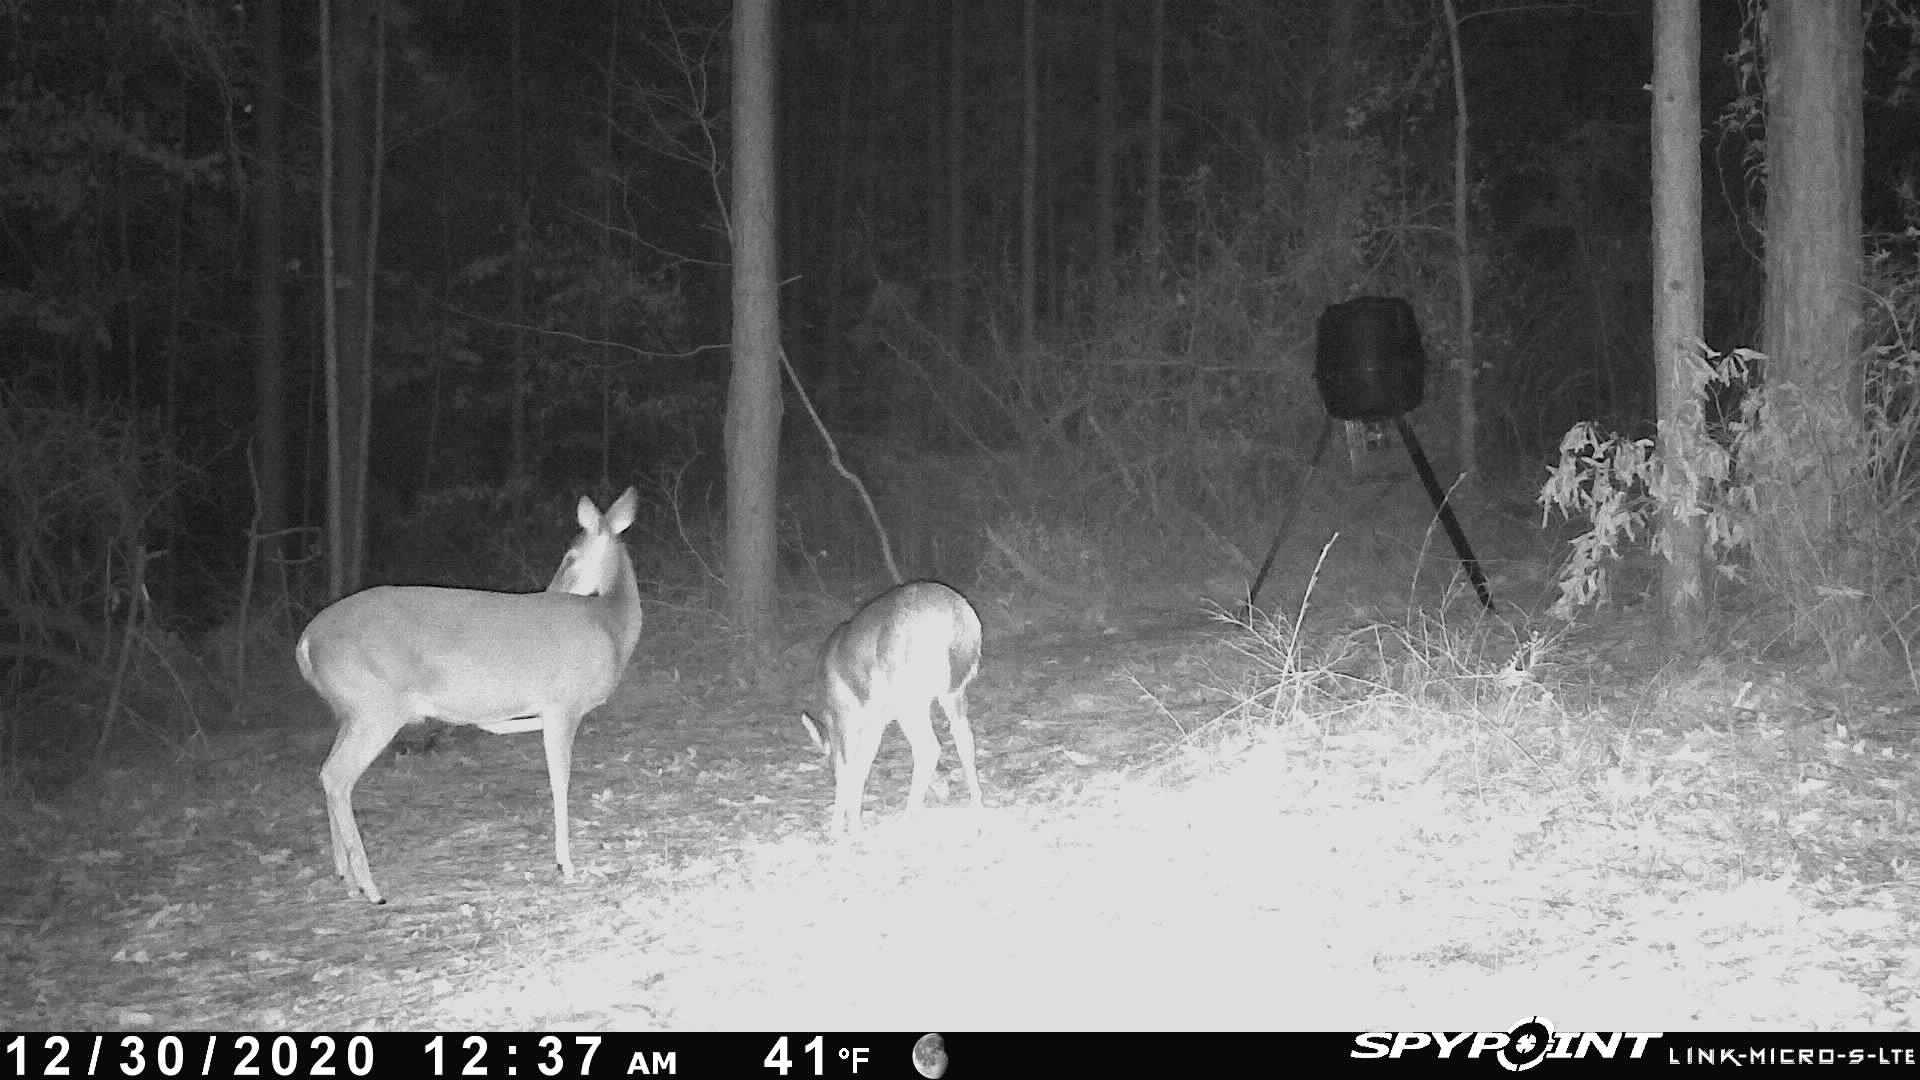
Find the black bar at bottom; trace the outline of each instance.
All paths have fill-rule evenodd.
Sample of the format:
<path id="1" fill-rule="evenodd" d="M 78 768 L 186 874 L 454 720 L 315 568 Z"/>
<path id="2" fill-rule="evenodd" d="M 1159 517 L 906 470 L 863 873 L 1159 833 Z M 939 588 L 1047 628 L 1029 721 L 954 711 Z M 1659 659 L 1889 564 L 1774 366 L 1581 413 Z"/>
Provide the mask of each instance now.
<path id="1" fill-rule="evenodd" d="M 1734 1068 L 1761 1065 L 1920 1065 L 1920 1033 L 1759 1034 L 1555 1031 L 1534 1017 L 1505 1031 L 1322 1033 L 715 1033 L 655 1034 L 562 1032 L 316 1033 L 0 1033 L 0 1076 L 337 1078 L 766 1077 L 776 1080 L 1005 1077 L 1066 1071 L 1066 1075 L 1244 1073 L 1251 1063 L 1288 1067 L 1315 1063 L 1450 1065 L 1489 1076 L 1546 1064 L 1555 1075 L 1568 1067 L 1612 1069 L 1669 1066 Z"/>

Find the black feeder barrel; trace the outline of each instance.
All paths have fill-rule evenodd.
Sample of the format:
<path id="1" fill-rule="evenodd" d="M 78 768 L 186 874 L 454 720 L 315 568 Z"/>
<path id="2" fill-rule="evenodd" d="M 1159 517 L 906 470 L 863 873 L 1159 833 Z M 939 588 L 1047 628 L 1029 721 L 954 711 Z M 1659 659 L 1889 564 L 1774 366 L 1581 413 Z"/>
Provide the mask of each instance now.
<path id="1" fill-rule="evenodd" d="M 1395 297 L 1360 297 L 1326 308 L 1318 322 L 1315 380 L 1328 413 L 1338 420 L 1385 421 L 1406 414 L 1422 404 L 1426 359 L 1414 311 L 1406 299 Z"/>
<path id="2" fill-rule="evenodd" d="M 1346 421 L 1393 423 L 1482 604 L 1490 611 L 1495 608 L 1484 575 L 1406 415 L 1419 406 L 1423 400 L 1426 357 L 1414 311 L 1404 298 L 1367 296 L 1328 307 L 1318 321 L 1315 380 L 1329 416 Z M 1266 574 L 1264 566 L 1253 593 Z"/>

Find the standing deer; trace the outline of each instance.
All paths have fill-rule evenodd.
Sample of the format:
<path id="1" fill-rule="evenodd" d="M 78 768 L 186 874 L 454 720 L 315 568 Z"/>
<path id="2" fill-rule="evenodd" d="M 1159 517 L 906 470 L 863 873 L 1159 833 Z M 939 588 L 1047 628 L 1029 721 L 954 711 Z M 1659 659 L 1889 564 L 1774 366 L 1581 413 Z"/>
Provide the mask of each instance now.
<path id="1" fill-rule="evenodd" d="M 906 810 L 910 814 L 923 806 L 940 750 L 929 711 L 936 704 L 946 718 L 975 809 L 983 805 L 975 762 L 974 741 L 966 710 L 965 691 L 979 669 L 982 635 L 977 612 L 961 594 L 938 582 L 918 581 L 897 586 L 870 601 L 828 636 L 819 659 L 816 704 L 821 710 L 820 724 L 803 711 L 801 719 L 813 743 L 829 757 L 834 771 L 835 796 L 829 824 L 840 837 L 859 832 L 865 786 L 882 738 L 889 726 L 897 722 L 912 750 L 913 766 Z"/>
<path id="2" fill-rule="evenodd" d="M 404 725 L 432 718 L 506 735 L 541 730 L 552 797 L 555 861 L 564 878 L 572 878 L 568 800 L 573 742 L 583 715 L 607 700 L 619 682 L 641 634 L 642 612 L 631 558 L 620 537 L 634 521 L 638 494 L 629 487 L 604 515 L 586 495 L 577 502 L 578 534 L 544 592 L 518 593 L 417 586 L 380 586 L 343 598 L 320 612 L 306 627 L 294 652 L 302 676 L 328 704 L 340 724 L 322 772 L 335 872 L 374 903 L 385 903 L 373 880 L 352 804 L 352 792 L 359 778 Z"/>

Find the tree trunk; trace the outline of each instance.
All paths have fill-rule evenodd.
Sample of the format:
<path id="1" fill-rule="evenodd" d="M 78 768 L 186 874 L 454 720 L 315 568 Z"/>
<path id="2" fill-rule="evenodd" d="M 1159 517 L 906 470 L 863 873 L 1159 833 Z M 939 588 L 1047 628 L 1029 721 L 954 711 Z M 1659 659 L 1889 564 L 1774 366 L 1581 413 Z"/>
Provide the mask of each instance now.
<path id="1" fill-rule="evenodd" d="M 1164 69 L 1166 0 L 1152 0 L 1149 90 L 1146 157 L 1144 185 L 1145 189 L 1140 248 L 1149 275 L 1157 271 L 1162 252 L 1163 229 L 1161 185 L 1163 144 L 1163 119 L 1165 108 Z"/>
<path id="2" fill-rule="evenodd" d="M 1024 354 L 1030 354 L 1035 347 L 1037 334 L 1037 197 L 1038 151 L 1037 0 L 1024 0 L 1022 38 L 1023 115 L 1021 181 L 1021 209 L 1020 346 Z"/>
<path id="3" fill-rule="evenodd" d="M 179 396 L 181 357 L 183 346 L 182 324 L 186 306 L 185 241 L 188 220 L 192 212 L 190 187 L 183 179 L 171 185 L 171 205 L 169 209 L 171 270 L 168 289 L 169 299 L 164 348 L 165 361 L 162 400 L 162 429 L 168 442 L 176 444 L 179 436 Z M 190 92 L 184 85 L 181 89 L 181 105 L 175 116 L 177 126 L 173 136 L 176 145 L 186 145 Z M 175 576 L 169 573 L 164 576 L 170 580 Z"/>
<path id="4" fill-rule="evenodd" d="M 1774 0 L 1766 12 L 1767 218 L 1765 323 L 1766 399 L 1756 454 L 1750 455 L 1760 515 L 1755 553 L 1771 582 L 1792 593 L 1798 637 L 1855 647 L 1860 607 L 1849 587 L 1860 584 L 1845 541 L 1863 464 L 1861 273 L 1864 27 L 1861 0 Z"/>
<path id="5" fill-rule="evenodd" d="M 1117 96 L 1116 17 L 1114 0 L 1100 0 L 1098 35 L 1096 123 L 1094 171 L 1094 237 L 1093 268 L 1096 317 L 1104 317 L 1111 307 L 1114 283 L 1115 229 L 1115 163 L 1117 155 Z"/>
<path id="6" fill-rule="evenodd" d="M 1326 0 L 1325 18 L 1328 27 L 1324 63 L 1323 95 L 1314 114 L 1314 140 L 1324 159 L 1343 169 L 1351 151 L 1344 121 L 1354 93 L 1355 50 L 1354 35 L 1359 0 Z M 1360 238 L 1365 223 L 1359 219 L 1360 207 L 1356 204 L 1351 217 L 1342 217 L 1330 223 L 1337 230 L 1323 255 L 1326 266 L 1322 304 L 1338 303 L 1354 293 L 1366 275 Z"/>
<path id="7" fill-rule="evenodd" d="M 1318 118 L 1317 128 L 1327 135 L 1336 138 L 1344 135 L 1347 111 L 1352 101 L 1355 66 L 1354 59 L 1354 35 L 1360 0 L 1327 0 L 1327 37 L 1325 93 Z"/>
<path id="8" fill-rule="evenodd" d="M 372 0 L 344 0 L 339 18 L 331 20 L 331 0 L 321 3 L 323 66 L 333 74 L 322 82 L 323 136 L 323 298 L 326 308 L 329 469 L 329 586 L 337 596 L 358 590 L 364 565 L 367 440 L 371 409 L 371 341 L 374 252 L 372 222 L 368 208 L 373 147 L 367 137 L 368 119 L 376 105 L 369 105 L 366 81 L 374 46 L 369 32 L 375 15 Z"/>
<path id="9" fill-rule="evenodd" d="M 942 18 L 941 0 L 925 0 L 921 25 L 926 29 L 925 47 L 926 99 L 926 275 L 930 283 L 923 294 L 929 324 L 943 334 L 950 326 L 948 313 L 955 301 L 954 292 L 943 278 L 947 267 L 949 189 L 957 180 L 949 174 L 944 126 L 948 98 L 941 75 L 949 44 L 950 27 Z M 906 376 L 891 364 L 869 362 L 863 373 L 866 409 L 872 414 L 887 419 L 888 430 L 900 436 L 901 415 L 912 410 L 899 405 L 900 387 Z M 878 203 L 877 185 L 869 189 Z M 874 110 L 876 128 L 881 110 Z M 943 0 L 951 5 L 959 0 Z"/>
<path id="10" fill-rule="evenodd" d="M 520 0 L 509 0 L 510 71 L 510 131 L 512 163 L 512 243 L 509 273 L 508 319 L 512 327 L 511 386 L 509 392 L 509 459 L 506 482 L 514 506 L 524 509 L 524 497 L 530 487 L 530 463 L 527 406 L 530 371 L 527 355 L 526 282 L 529 247 L 528 197 L 526 159 L 524 69 L 522 51 L 522 13 Z"/>
<path id="11" fill-rule="evenodd" d="M 1468 212 L 1468 183 L 1469 125 L 1463 56 L 1459 36 L 1459 20 L 1454 0 L 1442 0 L 1446 19 L 1454 78 L 1455 128 L 1453 208 L 1459 300 L 1459 351 L 1455 367 L 1457 378 L 1457 451 L 1460 473 L 1470 486 L 1477 476 L 1477 413 L 1475 397 L 1477 366 L 1474 345 L 1474 323 L 1475 313 Z"/>
<path id="12" fill-rule="evenodd" d="M 420 457 L 416 491 L 431 491 L 435 482 L 442 414 L 447 351 L 454 339 L 455 293 L 458 282 L 455 249 L 452 242 L 453 222 L 453 199 L 449 196 L 458 183 L 453 152 L 453 133 L 450 125 L 440 125 L 438 132 L 439 172 L 436 179 L 439 193 L 435 200 L 440 267 L 437 298 L 439 311 L 436 321 L 434 338 L 439 345 L 431 351 L 427 361 L 429 369 L 426 428 Z"/>
<path id="13" fill-rule="evenodd" d="M 1683 460 L 1705 440 L 1700 383 L 1692 374 L 1704 326 L 1699 65 L 1700 39 L 1699 0 L 1655 0 L 1652 94 L 1653 346 L 1658 392 L 1658 436 L 1656 443 L 1661 468 L 1669 476 L 1682 476 Z M 1659 526 L 1665 551 L 1660 590 L 1667 640 L 1677 645 L 1699 641 L 1703 625 L 1704 520 L 1695 512 L 1702 492 L 1687 491 L 1663 505 Z"/>
<path id="14" fill-rule="evenodd" d="M 128 163 L 124 155 L 116 155 L 114 170 L 114 216 L 113 255 L 118 276 L 125 281 L 135 280 L 133 243 L 130 226 L 130 206 L 134 181 L 129 175 Z M 123 349 L 129 408 L 136 411 L 142 408 L 142 399 L 139 375 L 142 357 L 142 343 L 138 304 L 118 304 L 121 321 L 120 344 Z M 133 123 L 127 98 L 126 79 L 115 66 L 113 81 L 119 122 L 130 130 Z M 91 404 L 101 385 L 104 367 L 110 358 L 96 347 L 96 356 L 89 366 L 87 401 Z M 101 259 L 96 257 L 87 260 L 90 269 L 97 274 Z M 98 282 L 89 282 L 88 292 L 92 292 Z"/>
<path id="15" fill-rule="evenodd" d="M 369 357 L 364 347 L 370 314 L 366 309 L 363 272 L 368 260 L 367 203 L 370 173 L 367 76 L 371 54 L 370 28 L 372 0 L 343 0 L 339 28 L 339 49 L 336 53 L 338 179 L 336 229 L 336 272 L 340 274 L 337 334 L 340 362 L 341 509 L 344 587 L 348 593 L 359 590 L 363 572 L 366 525 L 364 516 L 367 464 L 359 435 L 372 402 L 364 395 Z"/>
<path id="16" fill-rule="evenodd" d="M 280 20 L 282 0 L 261 0 L 254 31 L 261 76 L 255 113 L 257 166 L 253 195 L 254 261 L 254 307 L 257 342 L 255 378 L 256 440 L 254 461 L 259 489 L 259 530 L 270 537 L 286 527 L 285 336 L 282 282 L 284 208 L 281 153 L 284 82 Z M 271 567 L 283 548 L 277 535 L 263 544 L 260 553 Z"/>
<path id="17" fill-rule="evenodd" d="M 733 51 L 732 375 L 726 423 L 729 588 L 734 625 L 758 658 L 772 648 L 776 592 L 775 540 L 778 452 L 781 404 L 779 381 L 779 296 L 777 291 L 775 129 L 776 41 L 775 0 L 735 0 Z"/>
<path id="18" fill-rule="evenodd" d="M 951 0 L 948 85 L 948 111 L 946 120 L 947 176 L 948 187 L 946 265 L 948 293 L 946 336 L 948 346 L 957 353 L 961 350 L 965 324 L 966 272 L 964 150 L 965 69 L 963 48 L 964 36 L 963 0 Z"/>
<path id="19" fill-rule="evenodd" d="M 617 170 L 619 129 L 616 120 L 621 32 L 621 6 L 616 2 L 610 7 L 606 58 L 603 74 L 602 161 L 603 172 L 601 226 L 598 231 L 599 257 L 604 268 L 614 267 L 614 232 L 612 227 L 620 194 Z M 600 340 L 599 387 L 601 427 L 599 445 L 599 482 L 603 490 L 613 489 L 613 395 L 614 377 L 622 359 L 614 343 L 615 299 L 603 295 L 598 303 Z M 647 431 L 642 444 L 651 450 L 653 443 L 653 432 Z"/>
<path id="20" fill-rule="evenodd" d="M 927 82 L 926 116 L 926 264 L 928 276 L 937 280 L 946 266 L 946 189 L 953 179 L 948 175 L 943 125 L 946 102 L 941 72 L 948 44 L 944 33 L 945 27 L 940 18 L 940 0 L 925 0 L 923 25 L 927 28 L 925 67 Z M 946 324 L 944 312 L 948 291 L 942 282 L 940 288 L 928 290 L 927 302 L 941 309 L 937 324 L 944 329 Z"/>
<path id="21" fill-rule="evenodd" d="M 841 359 L 841 326 L 845 318 L 843 298 L 847 288 L 847 209 L 856 141 L 853 129 L 853 106 L 857 56 L 870 60 L 876 50 L 859 47 L 862 19 L 861 3 L 849 1 L 843 30 L 845 47 L 839 59 L 842 65 L 837 96 L 832 174 L 827 217 L 827 258 L 824 315 L 817 344 L 819 357 L 815 394 L 817 406 L 826 417 L 838 418 L 842 376 L 846 368 Z"/>
<path id="22" fill-rule="evenodd" d="M 345 492 L 347 486 L 342 431 L 344 381 L 339 348 L 339 303 L 335 284 L 337 216 L 335 169 L 336 126 L 334 40 L 331 0 L 318 0 L 318 25 L 321 143 L 320 189 L 321 260 L 319 285 L 323 311 L 321 328 L 326 404 L 326 443 L 328 468 L 326 546 L 328 557 L 328 594 L 338 599 L 348 592 Z"/>
<path id="23" fill-rule="evenodd" d="M 362 257 L 359 280 L 361 285 L 361 337 L 359 343 L 359 400 L 361 404 L 355 436 L 355 454 L 360 464 L 353 515 L 360 524 L 357 534 L 358 544 L 354 552 L 352 577 L 357 588 L 364 571 L 370 531 L 367 507 L 371 478 L 369 468 L 372 419 L 374 410 L 373 379 L 377 298 L 379 240 L 382 210 L 385 140 L 385 114 L 387 79 L 387 0 L 371 0 L 374 35 L 369 49 L 375 76 L 371 106 L 367 113 L 373 131 L 368 156 L 367 207 L 363 224 Z"/>

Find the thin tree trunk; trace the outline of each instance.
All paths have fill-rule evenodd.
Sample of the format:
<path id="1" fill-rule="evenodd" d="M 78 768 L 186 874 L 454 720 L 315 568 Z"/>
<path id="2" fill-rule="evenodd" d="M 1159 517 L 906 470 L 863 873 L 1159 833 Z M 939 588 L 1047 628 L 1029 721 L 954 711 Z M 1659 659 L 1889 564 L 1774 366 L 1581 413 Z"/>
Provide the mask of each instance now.
<path id="1" fill-rule="evenodd" d="M 337 264 L 345 279 L 340 291 L 338 338 L 341 360 L 342 515 L 345 526 L 342 534 L 344 583 L 348 593 L 360 589 L 365 528 L 363 490 L 367 480 L 367 464 L 359 452 L 361 420 L 370 403 L 362 396 L 367 358 L 363 346 L 367 316 L 359 277 L 366 262 L 366 205 L 370 167 L 367 150 L 368 98 L 365 81 L 370 55 L 368 16 L 372 0 L 349 0 L 343 7 L 338 96 L 339 216 L 336 222 Z"/>
<path id="2" fill-rule="evenodd" d="M 162 393 L 162 429 L 170 443 L 176 439 L 179 429 L 179 386 L 180 356 L 183 345 L 182 327 L 185 313 L 185 252 L 190 199 L 190 186 L 183 180 L 173 184 L 170 212 L 172 236 L 168 318 L 165 339 L 165 363 Z M 181 105 L 177 114 L 176 145 L 186 145 L 188 120 L 187 103 L 192 100 L 189 87 L 181 85 Z"/>
<path id="3" fill-rule="evenodd" d="M 1266 31 L 1270 3 L 1254 2 L 1247 7 L 1248 31 L 1242 44 L 1246 47 L 1243 54 L 1250 69 L 1257 72 L 1267 59 L 1264 50 L 1268 48 L 1269 37 Z M 1270 113 L 1274 106 L 1271 100 L 1275 95 L 1268 93 L 1257 93 L 1253 102 L 1241 118 L 1246 137 L 1251 145 L 1260 146 L 1270 137 L 1279 135 L 1270 122 Z M 1256 84 L 1264 88 L 1272 85 L 1272 80 L 1256 76 Z"/>
<path id="4" fill-rule="evenodd" d="M 1161 182 L 1163 167 L 1163 120 L 1165 108 L 1164 65 L 1166 0 L 1151 0 L 1152 4 L 1146 159 L 1144 184 L 1145 190 L 1140 248 L 1147 273 L 1151 276 L 1157 272 L 1162 255 L 1163 234 Z"/>
<path id="5" fill-rule="evenodd" d="M 1353 94 L 1354 73 L 1356 66 L 1354 35 L 1359 0 L 1327 0 L 1326 20 L 1328 27 L 1322 97 L 1317 104 L 1312 135 L 1321 159 L 1343 170 L 1352 152 L 1344 122 Z M 1361 210 L 1357 203 L 1350 203 L 1350 214 L 1328 223 L 1333 230 L 1323 256 L 1325 263 L 1323 303 L 1336 303 L 1353 294 L 1365 278 L 1361 237 L 1365 224 L 1359 217 Z"/>
<path id="6" fill-rule="evenodd" d="M 188 186 L 182 181 L 172 186 L 169 212 L 171 237 L 169 241 L 170 253 L 168 312 L 163 347 L 163 382 L 160 395 L 161 415 L 161 430 L 171 443 L 178 435 L 178 414 L 179 356 L 182 345 L 182 326 L 185 299 L 184 295 L 186 222 L 189 209 Z M 184 96 L 179 128 L 174 135 L 177 145 L 184 145 L 185 135 Z"/>
<path id="7" fill-rule="evenodd" d="M 342 500 L 345 589 L 350 593 L 360 588 L 365 530 L 363 489 L 367 481 L 367 463 L 359 452 L 362 416 L 371 405 L 362 395 L 368 358 L 363 348 L 367 318 L 360 278 L 367 256 L 368 136 L 368 95 L 365 83 L 371 51 L 369 29 L 371 0 L 349 0 L 343 9 L 338 100 L 340 183 L 338 190 L 340 213 L 336 226 L 338 267 L 343 267 L 348 288 L 342 288 L 338 336 L 342 362 Z"/>
<path id="8" fill-rule="evenodd" d="M 945 129 L 947 153 L 947 230 L 946 261 L 948 293 L 946 336 L 948 347 L 960 352 L 966 323 L 965 301 L 967 268 L 964 157 L 965 68 L 964 63 L 964 0 L 951 0 L 948 78 L 948 110 Z"/>
<path id="9" fill-rule="evenodd" d="M 1704 327 L 1699 65 L 1700 37 L 1698 0 L 1655 0 L 1652 117 L 1654 327 L 1653 344 L 1658 386 L 1658 451 L 1669 476 L 1682 476 L 1685 456 L 1705 440 L 1699 383 L 1691 374 Z M 1698 642 L 1703 628 L 1704 598 L 1702 579 L 1704 520 L 1695 512 L 1700 492 L 1690 491 L 1667 504 L 1660 523 L 1667 557 L 1662 568 L 1661 599 L 1670 643 Z"/>
<path id="10" fill-rule="evenodd" d="M 856 57 L 870 58 L 875 50 L 859 47 L 862 10 L 859 0 L 849 0 L 844 27 L 845 46 L 841 54 L 842 68 L 837 100 L 833 168 L 828 215 L 828 254 L 825 317 L 821 332 L 817 404 L 826 416 L 837 416 L 844 365 L 841 361 L 840 329 L 845 316 L 843 298 L 846 289 L 847 229 L 846 215 L 854 151 L 853 115 Z"/>
<path id="11" fill-rule="evenodd" d="M 929 275 L 937 279 L 945 273 L 947 228 L 945 222 L 947 206 L 947 188 L 953 181 L 947 172 L 944 124 L 946 101 L 945 84 L 941 77 L 948 45 L 943 34 L 946 25 L 940 20 L 940 0 L 925 0 L 925 25 L 928 29 L 925 66 L 927 78 L 926 146 L 927 194 L 926 219 L 927 241 L 927 264 Z M 937 290 L 930 290 L 928 302 L 940 308 L 938 326 L 946 327 L 944 310 L 950 291 L 942 280 Z"/>
<path id="12" fill-rule="evenodd" d="M 526 159 L 524 67 L 522 49 L 522 8 L 520 0 L 509 0 L 511 145 L 513 188 L 512 221 L 512 252 L 509 279 L 508 317 L 512 327 L 512 344 L 509 433 L 510 449 L 507 483 L 515 507 L 522 507 L 530 476 L 527 405 L 530 372 L 526 328 L 526 278 L 529 255 L 528 185 Z"/>
<path id="13" fill-rule="evenodd" d="M 1053 169 L 1040 173 L 1037 204 L 1041 237 L 1040 265 L 1046 268 L 1046 277 L 1042 286 L 1046 299 L 1044 312 L 1057 322 L 1069 321 L 1066 279 L 1061 252 L 1058 183 Z M 1053 71 L 1050 64 L 1044 62 L 1039 65 L 1039 100 L 1050 100 L 1053 93 Z"/>
<path id="14" fill-rule="evenodd" d="M 259 519 L 261 532 L 269 537 L 260 552 L 272 566 L 283 549 L 278 535 L 286 526 L 287 474 L 285 416 L 285 313 L 282 286 L 284 200 L 282 182 L 281 139 L 283 118 L 284 72 L 281 37 L 281 0 L 261 0 L 255 28 L 260 77 L 255 114 L 258 165 L 254 186 L 254 304 L 257 341 L 255 378 L 256 468 L 260 494 Z"/>
<path id="15" fill-rule="evenodd" d="M 114 232 L 115 257 L 118 263 L 117 270 L 122 281 L 138 280 L 133 263 L 130 216 L 131 188 L 126 155 L 115 155 L 114 208 L 115 225 Z M 130 302 L 119 305 L 122 324 L 120 345 L 125 354 L 125 374 L 129 409 L 139 411 L 143 403 L 140 381 L 141 349 L 139 306 Z M 132 120 L 128 113 L 124 78 L 116 74 L 116 109 L 123 127 L 131 127 Z M 96 366 L 104 366 L 107 362 L 103 356 Z M 90 393 L 87 399 L 91 405 L 94 395 Z M 90 384 L 97 383 L 90 373 Z"/>
<path id="16" fill-rule="evenodd" d="M 332 144 L 330 247 L 326 261 L 329 277 L 323 285 L 334 354 L 330 392 L 329 443 L 336 460 L 330 473 L 330 547 L 337 558 L 335 587 L 343 594 L 357 590 L 363 565 L 366 459 L 361 447 L 366 413 L 372 404 L 367 396 L 368 378 L 367 324 L 371 317 L 363 277 L 369 264 L 367 207 L 370 167 L 369 142 L 366 135 L 370 111 L 366 78 L 372 50 L 370 36 L 371 0 L 347 0 L 329 33 L 335 35 L 339 47 L 331 50 L 333 78 L 324 81 L 335 131 Z M 340 288 L 339 268 L 350 267 L 346 282 L 356 288 Z"/>
<path id="17" fill-rule="evenodd" d="M 1454 178 L 1453 202 L 1459 306 L 1459 347 L 1455 367 L 1457 378 L 1457 450 L 1460 472 L 1470 485 L 1477 476 L 1477 414 L 1475 396 L 1477 365 L 1474 344 L 1474 288 L 1472 278 L 1468 207 L 1469 192 L 1468 183 L 1469 126 L 1463 56 L 1459 36 L 1459 20 L 1454 0 L 1442 0 L 1446 19 L 1454 78 L 1455 119 Z"/>
<path id="18" fill-rule="evenodd" d="M 775 89 L 777 85 L 775 0 L 735 0 L 733 35 L 732 243 L 733 363 L 726 424 L 729 589 L 734 627 L 748 641 L 755 662 L 770 651 L 773 638 L 776 591 L 775 533 L 781 401 L 779 383 L 779 305 L 776 244 Z"/>
<path id="19" fill-rule="evenodd" d="M 1097 86 L 1094 173 L 1094 289 L 1096 316 L 1104 316 L 1112 304 L 1114 284 L 1115 231 L 1115 165 L 1117 154 L 1117 130 L 1118 88 L 1116 46 L 1116 16 L 1114 0 L 1100 0 L 1098 29 Z"/>
<path id="20" fill-rule="evenodd" d="M 881 135 L 883 116 L 877 102 L 870 100 L 861 112 L 860 152 L 856 159 L 853 204 L 867 214 L 876 214 L 883 201 L 879 192 L 880 163 L 877 146 Z M 879 48 L 870 48 L 866 57 L 865 82 L 868 94 L 878 96 L 884 84 Z M 878 277 L 878 266 L 872 251 L 862 243 L 862 282 Z M 885 74 L 898 78 L 897 66 L 890 64 Z M 893 118 L 890 110 L 885 118 L 890 132 Z M 902 215 L 910 214 L 910 208 L 901 207 Z M 924 265 L 931 267 L 938 264 L 930 259 Z M 889 44 L 896 43 L 890 34 Z M 930 107 L 928 112 L 938 112 Z"/>
<path id="21" fill-rule="evenodd" d="M 1036 346 L 1037 328 L 1037 213 L 1038 147 L 1037 0 L 1023 0 L 1023 109 L 1021 191 L 1020 345 L 1024 355 L 1030 355 Z"/>
<path id="22" fill-rule="evenodd" d="M 1326 91 L 1317 125 L 1322 132 L 1336 136 L 1344 133 L 1347 110 L 1352 103 L 1355 66 L 1354 59 L 1354 38 L 1360 0 L 1328 0 L 1328 30 Z"/>
<path id="23" fill-rule="evenodd" d="M 604 165 L 602 225 L 599 234 L 602 273 L 611 274 L 614 263 L 614 237 L 612 225 L 619 192 L 616 166 L 616 133 L 615 112 L 619 56 L 621 4 L 612 3 L 603 89 L 603 159 Z M 602 489 L 611 489 L 613 430 L 613 375 L 619 360 L 613 341 L 614 301 L 610 295 L 603 295 L 600 301 L 600 360 L 599 369 L 601 425 L 599 472 Z"/>
<path id="24" fill-rule="evenodd" d="M 924 0 L 924 16 L 919 25 L 925 29 L 926 117 L 925 165 L 927 174 L 925 215 L 927 286 L 921 294 L 929 324 L 944 333 L 952 321 L 948 315 L 954 292 L 945 277 L 948 268 L 947 241 L 948 190 L 957 180 L 948 173 L 944 126 L 947 101 L 946 85 L 941 78 L 948 50 L 949 23 L 942 18 L 941 0 Z M 888 369 L 870 366 L 863 381 L 863 405 L 870 415 L 888 416 L 901 410 L 889 407 L 901 376 L 884 374 Z M 896 417 L 888 421 L 890 429 L 900 422 Z M 943 0 L 952 5 L 960 0 Z"/>
<path id="25" fill-rule="evenodd" d="M 456 282 L 455 257 L 452 241 L 452 192 L 456 186 L 452 149 L 451 125 L 441 125 L 439 129 L 440 168 L 438 194 L 435 199 L 441 262 L 439 290 L 441 294 L 435 339 L 436 345 L 428 358 L 429 371 L 426 431 L 421 456 L 417 491 L 431 491 L 436 478 L 435 471 L 442 420 L 441 416 L 446 353 L 453 339 L 453 294 Z"/>
<path id="26" fill-rule="evenodd" d="M 367 211 L 363 227 L 363 260 L 360 269 L 362 287 L 359 380 L 360 409 L 355 437 L 355 453 L 359 466 L 353 513 L 360 526 L 355 532 L 356 544 L 350 565 L 352 581 L 357 588 L 363 576 L 367 560 L 366 552 L 370 533 L 367 510 L 372 417 L 374 412 L 373 379 L 379 244 L 383 192 L 387 69 L 386 34 L 386 0 L 372 0 L 374 31 L 371 54 L 375 73 L 373 100 L 369 115 L 373 136 L 369 155 Z"/>
<path id="27" fill-rule="evenodd" d="M 336 248 L 335 151 L 335 70 L 331 0 L 318 0 L 321 109 L 321 244 L 322 336 L 327 404 L 326 439 L 328 470 L 327 513 L 328 595 L 339 598 L 348 592 L 346 564 L 345 464 L 342 440 L 342 375 L 338 338 L 339 313 L 335 285 Z"/>

